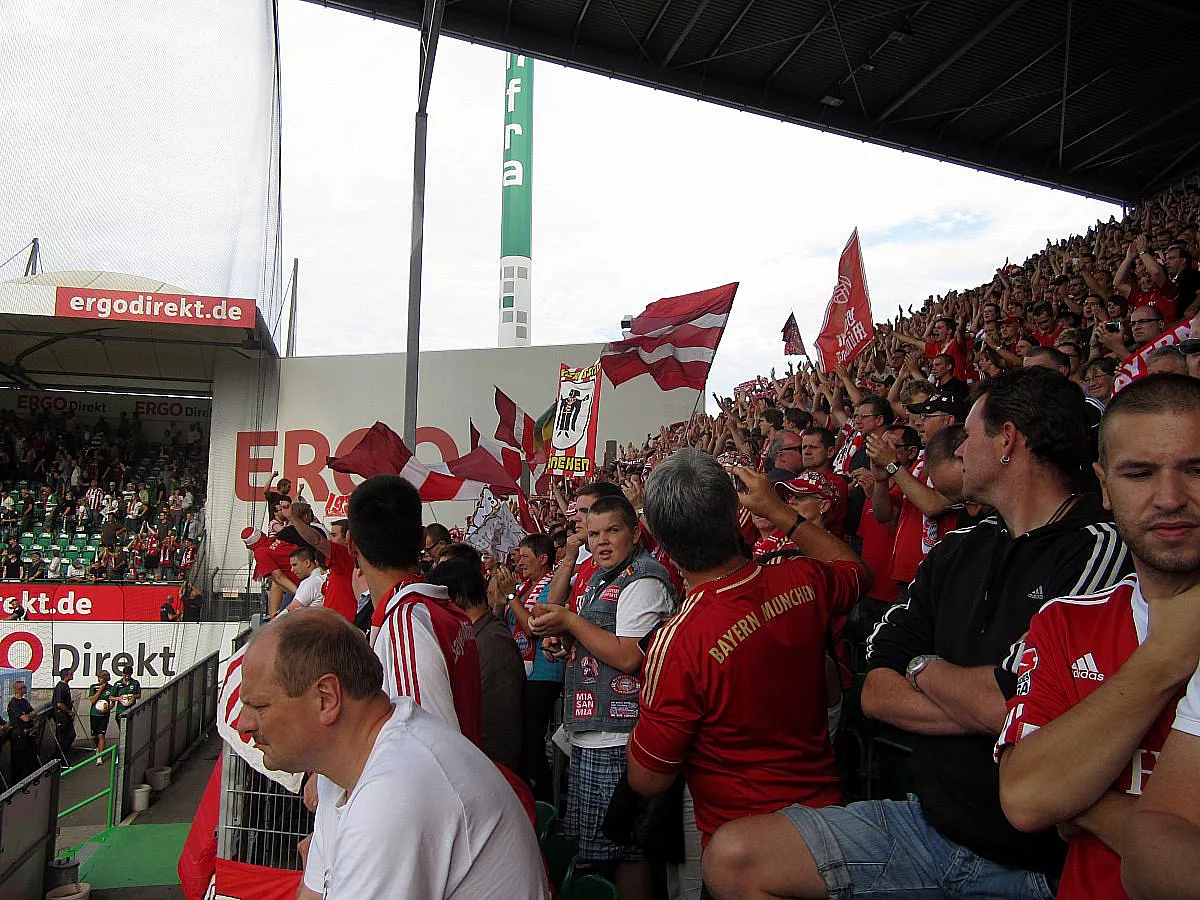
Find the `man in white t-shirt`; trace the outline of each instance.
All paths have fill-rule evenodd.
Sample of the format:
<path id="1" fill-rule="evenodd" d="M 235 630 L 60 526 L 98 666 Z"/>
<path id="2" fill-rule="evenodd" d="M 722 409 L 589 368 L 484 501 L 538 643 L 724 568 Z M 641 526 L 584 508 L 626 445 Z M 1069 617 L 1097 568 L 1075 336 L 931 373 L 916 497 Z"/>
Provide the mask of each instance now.
<path id="1" fill-rule="evenodd" d="M 239 730 L 254 739 L 270 769 L 318 772 L 319 803 L 311 842 L 304 848 L 305 875 L 297 896 L 303 900 L 395 900 L 451 898 L 458 900 L 544 900 L 549 893 L 533 826 L 511 786 L 484 754 L 443 721 L 404 697 L 391 699 L 382 691 L 383 667 L 358 630 L 331 610 L 298 610 L 272 622 L 254 634 L 243 660 Z"/>
<path id="2" fill-rule="evenodd" d="M 572 747 L 564 832 L 579 841 L 580 857 L 615 878 L 623 900 L 639 900 L 653 896 L 652 872 L 639 849 L 618 845 L 601 832 L 606 811 L 626 767 L 626 747 L 639 713 L 638 696 L 646 640 L 674 610 L 674 590 L 667 570 L 639 545 L 638 515 L 625 496 L 603 496 L 593 502 L 586 519 L 587 539 L 596 564 L 575 612 L 565 606 L 536 604 L 529 619 L 529 630 L 538 638 L 561 635 L 573 642 L 568 658 L 563 694 L 564 726 Z"/>
<path id="3" fill-rule="evenodd" d="M 288 608 L 313 607 L 322 607 L 324 597 L 322 589 L 327 575 L 319 562 L 316 554 L 311 546 L 300 546 L 290 553 L 290 567 L 296 579 L 297 587 L 292 601 L 288 604 Z"/>

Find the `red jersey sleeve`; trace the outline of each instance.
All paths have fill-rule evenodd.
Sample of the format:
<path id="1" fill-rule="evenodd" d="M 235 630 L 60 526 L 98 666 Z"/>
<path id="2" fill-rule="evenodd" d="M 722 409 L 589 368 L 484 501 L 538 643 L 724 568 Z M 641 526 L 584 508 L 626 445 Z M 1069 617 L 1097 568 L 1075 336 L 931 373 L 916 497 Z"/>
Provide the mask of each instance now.
<path id="1" fill-rule="evenodd" d="M 629 752 L 637 762 L 653 772 L 668 774 L 678 770 L 703 717 L 703 692 L 697 683 L 691 655 L 681 647 L 676 628 L 669 622 L 654 638 L 644 664 L 639 717 L 629 743 Z M 694 601 L 675 617 L 682 620 Z"/>
<path id="2" fill-rule="evenodd" d="M 1006 747 L 1013 745 L 1061 715 L 1073 706 L 1070 678 L 1070 665 L 1055 608 L 1053 604 L 1036 614 L 1022 643 L 1014 652 L 1018 657 L 1016 694 L 1008 701 L 1008 712 L 995 749 L 997 762 Z"/>
<path id="3" fill-rule="evenodd" d="M 353 589 L 352 578 L 354 567 L 354 561 L 349 552 L 343 545 L 331 541 L 329 545 L 328 568 L 329 572 L 323 586 L 326 607 L 334 610 L 353 623 L 357 610 L 357 597 Z"/>

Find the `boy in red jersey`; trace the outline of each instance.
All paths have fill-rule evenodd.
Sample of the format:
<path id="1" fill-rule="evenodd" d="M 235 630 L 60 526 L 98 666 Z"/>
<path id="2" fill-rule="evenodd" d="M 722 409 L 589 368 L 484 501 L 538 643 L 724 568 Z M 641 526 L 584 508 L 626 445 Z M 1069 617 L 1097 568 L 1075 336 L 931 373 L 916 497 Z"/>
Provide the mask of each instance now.
<path id="1" fill-rule="evenodd" d="M 1071 842 L 1057 897 L 1096 900 L 1127 897 L 1121 883 L 1121 861 L 1128 820 L 1153 771 L 1176 714 L 1176 706 L 1200 656 L 1200 382 L 1180 375 L 1152 375 L 1126 388 L 1109 404 L 1100 431 L 1100 461 L 1096 466 L 1106 502 L 1134 559 L 1135 573 L 1104 592 L 1050 601 L 1033 619 L 1023 647 L 1017 687 L 996 749 L 1000 764 L 1000 796 L 1006 816 L 1020 830 L 1033 831 L 1055 825 Z M 1191 866 L 1180 858 L 1173 865 Z"/>

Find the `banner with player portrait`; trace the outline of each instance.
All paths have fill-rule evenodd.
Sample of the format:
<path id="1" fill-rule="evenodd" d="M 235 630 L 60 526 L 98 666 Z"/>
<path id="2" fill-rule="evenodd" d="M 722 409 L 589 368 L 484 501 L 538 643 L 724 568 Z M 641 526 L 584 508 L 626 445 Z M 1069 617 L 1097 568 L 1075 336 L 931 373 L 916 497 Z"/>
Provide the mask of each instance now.
<path id="1" fill-rule="evenodd" d="M 561 363 L 558 396 L 554 417 L 548 471 L 574 477 L 590 476 L 595 468 L 601 373 L 601 368 L 598 362 L 586 368 L 573 368 Z"/>

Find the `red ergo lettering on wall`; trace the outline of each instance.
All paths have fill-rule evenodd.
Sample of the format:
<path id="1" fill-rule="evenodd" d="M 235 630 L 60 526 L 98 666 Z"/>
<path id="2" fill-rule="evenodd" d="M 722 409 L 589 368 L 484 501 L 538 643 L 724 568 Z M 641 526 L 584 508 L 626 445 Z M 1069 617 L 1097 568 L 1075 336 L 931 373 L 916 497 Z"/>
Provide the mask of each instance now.
<path id="1" fill-rule="evenodd" d="M 326 465 L 327 457 L 347 454 L 360 440 L 368 429 L 359 427 L 347 434 L 334 446 L 324 433 L 311 429 L 291 429 L 282 433 L 282 475 L 296 485 L 303 481 L 307 487 L 305 492 L 306 498 L 324 504 L 332 494 L 350 495 L 358 481 L 353 476 L 330 471 Z M 280 445 L 280 431 L 246 431 L 238 433 L 236 443 L 235 480 L 235 497 L 244 502 L 260 501 L 267 478 L 274 469 L 274 452 Z M 461 455 L 453 438 L 445 430 L 435 427 L 418 427 L 416 434 L 417 445 L 429 443 L 437 447 L 443 461 L 454 459 Z"/>

